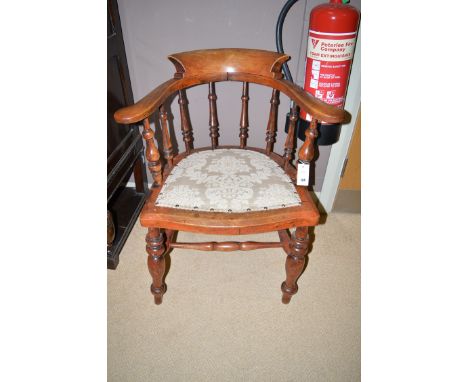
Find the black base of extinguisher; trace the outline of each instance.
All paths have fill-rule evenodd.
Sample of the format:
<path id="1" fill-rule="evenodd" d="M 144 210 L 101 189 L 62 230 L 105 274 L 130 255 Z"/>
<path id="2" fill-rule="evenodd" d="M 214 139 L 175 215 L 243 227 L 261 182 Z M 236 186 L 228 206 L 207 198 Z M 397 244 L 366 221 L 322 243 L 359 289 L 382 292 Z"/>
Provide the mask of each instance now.
<path id="1" fill-rule="evenodd" d="M 337 142 L 339 139 L 341 128 L 341 124 L 322 124 L 318 123 L 318 134 L 317 145 L 324 146 L 331 145 Z M 310 122 L 307 121 L 300 118 L 298 118 L 296 129 L 296 135 L 300 140 L 305 141 L 305 132 L 309 126 Z M 286 134 L 289 129 L 289 113 L 287 113 L 286 120 L 285 129 Z"/>

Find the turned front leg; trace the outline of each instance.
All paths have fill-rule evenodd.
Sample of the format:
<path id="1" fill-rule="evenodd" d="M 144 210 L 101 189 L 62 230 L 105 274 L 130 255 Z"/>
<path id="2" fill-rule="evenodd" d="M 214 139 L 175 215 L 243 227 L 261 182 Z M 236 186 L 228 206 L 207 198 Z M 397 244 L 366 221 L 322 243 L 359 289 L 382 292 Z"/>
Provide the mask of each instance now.
<path id="1" fill-rule="evenodd" d="M 154 300 L 157 305 L 161 304 L 163 296 L 166 290 L 166 285 L 163 281 L 165 270 L 165 260 L 164 256 L 165 254 L 164 235 L 159 228 L 149 228 L 146 237 L 146 250 L 148 254 L 148 268 L 153 281 L 151 285 L 151 292 L 154 296 Z"/>
<path id="2" fill-rule="evenodd" d="M 304 268 L 305 256 L 306 256 L 309 244 L 308 231 L 308 227 L 298 227 L 295 232 L 295 233 L 291 239 L 290 252 L 287 257 L 285 266 L 286 272 L 286 280 L 282 283 L 281 288 L 283 293 L 282 302 L 287 305 L 290 302 L 291 298 L 298 290 L 297 281 Z"/>

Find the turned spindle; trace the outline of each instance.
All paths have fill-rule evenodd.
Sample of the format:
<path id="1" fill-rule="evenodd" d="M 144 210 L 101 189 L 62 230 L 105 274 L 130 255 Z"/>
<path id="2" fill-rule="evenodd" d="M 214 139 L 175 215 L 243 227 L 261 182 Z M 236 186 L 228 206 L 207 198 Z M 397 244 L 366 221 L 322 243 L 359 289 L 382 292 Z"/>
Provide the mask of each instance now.
<path id="1" fill-rule="evenodd" d="M 298 118 L 298 113 L 297 106 L 293 103 L 290 110 L 289 120 L 289 124 L 287 137 L 285 143 L 284 156 L 283 154 L 284 162 L 284 167 L 285 169 L 289 166 L 292 159 L 293 150 L 294 150 L 295 131 Z"/>
<path id="2" fill-rule="evenodd" d="M 162 185 L 162 168 L 160 160 L 160 155 L 155 143 L 154 138 L 154 133 L 150 126 L 149 118 L 145 118 L 143 122 L 144 126 L 142 134 L 146 142 L 146 147 L 145 154 L 147 161 L 148 167 L 151 173 L 153 180 L 153 187 L 160 186 Z"/>
<path id="3" fill-rule="evenodd" d="M 181 127 L 183 138 L 185 144 L 186 152 L 189 153 L 193 148 L 193 132 L 189 114 L 188 107 L 188 101 L 185 90 L 179 90 L 178 95 L 179 95 L 178 102 L 180 107 L 181 123 Z"/>
<path id="4" fill-rule="evenodd" d="M 299 160 L 303 161 L 308 162 L 312 161 L 314 154 L 314 142 L 318 135 L 317 126 L 317 119 L 312 119 L 308 128 L 305 133 L 306 138 L 302 146 L 299 151 L 298 156 Z"/>
<path id="5" fill-rule="evenodd" d="M 249 82 L 243 82 L 243 87 L 241 101 L 242 99 L 242 106 L 240 122 L 240 135 L 239 133 L 240 141 L 240 148 L 245 148 L 247 143 L 248 131 L 249 122 L 248 121 L 248 116 L 249 86 Z"/>
<path id="6" fill-rule="evenodd" d="M 215 83 L 210 81 L 209 86 L 209 93 L 208 97 L 209 101 L 209 112 L 210 116 L 209 118 L 210 134 L 212 149 L 214 149 L 218 146 L 219 128 L 218 130 L 219 125 L 217 113 L 217 107 L 216 103 L 217 97 L 215 90 Z"/>
<path id="7" fill-rule="evenodd" d="M 267 248 L 278 248 L 283 246 L 282 242 L 257 242 L 249 241 L 243 242 L 227 241 L 225 242 L 202 242 L 192 243 L 176 242 L 172 242 L 168 244 L 171 248 L 179 248 L 199 250 L 206 251 L 225 251 L 225 252 L 238 250 L 243 251 L 248 251 L 256 249 Z"/>
<path id="8" fill-rule="evenodd" d="M 209 90 L 208 97 L 210 108 L 210 128 L 211 148 L 214 149 L 218 146 L 219 128 L 218 115 L 218 111 L 216 107 L 216 101 L 218 98 L 216 95 L 216 91 L 214 82 L 210 82 L 208 85 Z"/>
<path id="9" fill-rule="evenodd" d="M 165 257 L 164 257 L 166 248 L 164 242 L 164 235 L 159 228 L 148 228 L 148 232 L 146 236 L 146 249 L 148 256 L 147 262 L 149 271 L 153 281 L 150 288 L 151 292 L 154 296 L 154 302 L 158 305 L 162 303 L 163 294 L 166 292 L 166 285 L 163 280 L 165 273 Z"/>
<path id="10" fill-rule="evenodd" d="M 159 114 L 160 120 L 163 139 L 163 149 L 164 157 L 171 169 L 173 165 L 173 152 L 171 139 L 168 126 L 168 119 L 167 112 L 164 105 L 161 105 L 159 109 Z"/>
<path id="11" fill-rule="evenodd" d="M 270 111 L 267 128 L 266 135 L 266 152 L 268 155 L 273 151 L 273 147 L 275 140 L 277 130 L 277 126 L 278 106 L 280 102 L 279 97 L 279 91 L 273 88 L 272 95 L 270 101 L 271 106 L 270 107 Z"/>
<path id="12" fill-rule="evenodd" d="M 303 270 L 305 261 L 305 257 L 308 251 L 309 242 L 308 231 L 308 227 L 298 227 L 291 239 L 290 246 L 290 252 L 287 257 L 285 265 L 286 275 L 286 280 L 282 283 L 281 288 L 283 293 L 282 302 L 287 305 L 290 301 L 292 296 L 297 293 L 298 290 L 297 281 Z"/>

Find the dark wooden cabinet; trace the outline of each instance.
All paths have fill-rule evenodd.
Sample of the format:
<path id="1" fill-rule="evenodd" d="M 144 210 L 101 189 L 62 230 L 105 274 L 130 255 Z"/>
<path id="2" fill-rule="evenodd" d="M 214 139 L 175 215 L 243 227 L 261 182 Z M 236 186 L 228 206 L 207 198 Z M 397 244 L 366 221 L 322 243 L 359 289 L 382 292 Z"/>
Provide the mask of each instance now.
<path id="1" fill-rule="evenodd" d="M 121 27 L 117 1 L 109 0 L 107 16 L 107 208 L 108 212 L 107 227 L 107 268 L 115 269 L 119 261 L 119 254 L 135 222 L 144 203 L 148 188 L 143 153 L 143 145 L 138 126 L 117 124 L 113 117 L 114 112 L 120 108 L 134 103 Z M 132 173 L 134 177 L 135 187 L 126 187 Z"/>

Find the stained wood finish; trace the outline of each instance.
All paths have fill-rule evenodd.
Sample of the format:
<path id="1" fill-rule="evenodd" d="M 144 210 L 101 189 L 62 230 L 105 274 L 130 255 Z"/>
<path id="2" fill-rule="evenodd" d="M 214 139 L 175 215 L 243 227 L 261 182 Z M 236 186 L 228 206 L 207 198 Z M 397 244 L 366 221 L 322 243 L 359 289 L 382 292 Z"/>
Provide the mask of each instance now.
<path id="1" fill-rule="evenodd" d="M 160 159 L 160 155 L 155 143 L 154 138 L 154 133 L 150 126 L 149 118 L 144 118 L 144 128 L 142 134 L 146 142 L 146 148 L 145 153 L 149 169 L 151 173 L 153 180 L 153 187 L 162 185 L 162 167 Z"/>
<path id="2" fill-rule="evenodd" d="M 290 242 L 291 238 L 288 230 L 284 229 L 285 230 L 279 230 L 278 233 L 280 240 L 282 244 L 282 247 L 286 253 L 287 254 L 289 254 L 290 250 Z"/>
<path id="3" fill-rule="evenodd" d="M 313 159 L 314 155 L 314 142 L 318 135 L 317 126 L 317 119 L 312 119 L 311 123 L 305 133 L 306 138 L 304 142 L 299 151 L 298 155 L 299 159 L 304 161 L 309 162 Z"/>
<path id="4" fill-rule="evenodd" d="M 183 138 L 185 144 L 186 152 L 190 152 L 193 148 L 193 132 L 189 114 L 188 107 L 188 100 L 186 96 L 186 90 L 179 90 L 178 94 L 179 94 L 178 102 L 180 107 L 181 123 L 181 127 Z"/>
<path id="5" fill-rule="evenodd" d="M 174 241 L 173 239 L 176 235 L 177 231 L 166 229 L 165 228 L 166 239 L 165 243 L 166 243 L 167 252 L 169 252 L 169 250 L 171 247 L 171 243 L 175 242 Z"/>
<path id="6" fill-rule="evenodd" d="M 175 248 L 181 248 L 198 250 L 207 251 L 235 251 L 237 250 L 246 251 L 265 248 L 273 248 L 282 247 L 282 242 L 256 242 L 252 241 L 240 242 L 233 241 L 219 242 L 215 242 L 186 243 L 181 242 L 177 242 L 170 243 L 170 247 Z"/>
<path id="7" fill-rule="evenodd" d="M 344 123 L 350 121 L 350 114 L 343 109 L 339 109 L 320 100 L 308 93 L 298 86 L 284 79 L 275 79 L 247 73 L 228 73 L 228 81 L 246 81 L 251 83 L 255 83 L 271 87 L 278 90 L 286 95 L 302 109 L 316 118 L 321 121 L 329 123 Z"/>
<path id="8" fill-rule="evenodd" d="M 209 75 L 215 73 L 223 74 L 240 72 L 253 73 L 274 78 L 282 78 L 281 68 L 282 64 L 291 58 L 287 55 L 269 51 L 253 49 L 226 48 L 224 49 L 216 49 L 198 50 L 173 54 L 168 57 L 176 68 L 175 78 L 183 78 L 197 76 Z"/>
<path id="9" fill-rule="evenodd" d="M 239 133 L 240 141 L 240 148 L 245 148 L 247 143 L 248 131 L 249 122 L 248 119 L 248 112 L 249 90 L 249 86 L 248 82 L 244 82 L 243 85 L 242 98 L 241 96 L 242 105 L 240 123 L 240 135 Z"/>
<path id="10" fill-rule="evenodd" d="M 313 226 L 318 224 L 320 214 L 306 188 L 301 186 L 295 186 L 302 205 L 293 207 L 263 211 L 254 211 L 246 213 L 228 213 L 197 211 L 193 211 L 156 206 L 155 202 L 160 191 L 161 187 L 155 187 L 151 192 L 140 217 L 141 224 L 146 227 L 160 227 L 175 230 L 180 230 L 208 234 L 214 234 L 237 235 L 275 231 L 301 226 Z M 294 182 L 296 178 L 296 168 L 291 164 L 286 172 Z M 284 159 L 275 153 L 271 153 L 270 158 L 274 160 L 281 166 Z M 174 166 L 188 154 L 183 153 L 174 158 Z M 267 154 L 264 149 L 245 147 L 247 149 Z M 211 150 L 210 146 L 192 151 L 197 152 L 204 150 Z M 221 146 L 218 148 L 236 148 L 236 146 Z M 170 171 L 164 171 L 165 177 L 169 176 Z"/>
<path id="11" fill-rule="evenodd" d="M 216 103 L 217 97 L 215 89 L 215 83 L 210 81 L 209 86 L 209 93 L 208 97 L 209 101 L 209 118 L 210 134 L 212 149 L 214 149 L 218 146 L 219 128 L 218 130 L 219 125 L 217 111 L 217 107 Z"/>
<path id="12" fill-rule="evenodd" d="M 296 182 L 296 169 L 291 162 L 294 144 L 294 135 L 298 106 L 315 117 L 306 133 L 306 139 L 298 153 L 299 160 L 312 161 L 314 154 L 314 141 L 317 136 L 317 120 L 328 123 L 341 123 L 349 120 L 351 116 L 347 112 L 322 102 L 292 83 L 282 79 L 281 65 L 290 58 L 286 55 L 259 50 L 241 49 L 215 49 L 180 53 L 169 56 L 176 69 L 174 78 L 160 85 L 135 105 L 118 110 L 114 116 L 119 123 L 132 123 L 144 120 L 143 136 L 147 142 L 146 153 L 148 164 L 154 180 L 154 184 L 140 217 L 141 224 L 148 228 L 147 243 L 148 267 L 153 280 L 151 291 L 155 297 L 155 303 L 160 304 L 167 287 L 164 282 L 165 266 L 164 254 L 171 248 L 187 248 L 212 251 L 250 250 L 260 248 L 282 248 L 286 253 L 286 279 L 281 286 L 283 303 L 287 304 L 298 289 L 297 281 L 303 269 L 305 257 L 308 251 L 308 227 L 317 225 L 320 215 L 306 187 L 299 186 L 295 187 L 301 202 L 299 206 L 279 209 L 241 213 L 229 213 L 194 211 L 155 206 L 155 202 L 165 180 L 170 174 L 173 167 L 185 157 L 201 150 L 210 150 L 218 148 L 219 126 L 216 100 L 215 81 L 243 81 L 242 106 L 240 125 L 240 147 L 263 153 L 282 166 L 292 182 Z M 249 82 L 272 87 L 270 113 L 268 123 L 265 150 L 247 146 Z M 184 89 L 199 84 L 208 84 L 209 124 L 211 147 L 194 149 L 192 130 L 188 113 L 188 103 Z M 174 239 L 178 230 L 209 234 L 239 235 L 274 231 L 278 231 L 280 242 L 227 241 L 223 242 L 177 243 Z M 173 156 L 165 111 L 163 104 L 175 92 L 179 92 L 179 102 L 181 114 L 181 127 L 186 148 L 184 153 Z M 289 96 L 294 103 L 291 111 L 290 126 L 283 158 L 273 152 L 277 126 L 279 91 Z M 148 117 L 159 108 L 163 135 L 164 155 L 168 162 L 163 171 Z M 291 238 L 287 230 L 297 226 L 295 234 Z M 234 148 L 237 146 L 222 146 L 219 148 Z"/>
<path id="13" fill-rule="evenodd" d="M 252 241 L 242 242 L 212 242 L 192 243 L 176 242 L 172 239 L 177 231 L 166 229 L 166 245 L 168 250 L 172 248 L 180 248 L 200 250 L 235 251 L 233 250 L 250 250 L 264 248 L 273 248 L 282 247 L 286 254 L 289 254 L 290 250 L 290 243 L 291 239 L 288 230 L 279 230 L 278 233 L 280 242 L 256 242 Z"/>
<path id="14" fill-rule="evenodd" d="M 308 233 L 308 227 L 298 227 L 295 232 L 291 241 L 291 252 L 288 254 L 285 265 L 286 273 L 286 280 L 282 283 L 281 288 L 283 293 L 282 302 L 287 305 L 290 301 L 292 296 L 298 292 L 297 280 L 302 272 L 304 267 L 305 257 L 307 253 L 309 244 Z"/>
<path id="15" fill-rule="evenodd" d="M 203 78 L 197 77 L 193 77 L 181 80 L 179 79 L 171 79 L 161 84 L 135 104 L 118 110 L 114 113 L 114 117 L 117 122 L 124 124 L 135 123 L 148 117 L 154 113 L 165 100 L 175 92 L 189 87 L 208 83 L 212 81 L 224 81 L 226 77 L 216 74 L 211 76 L 207 76 Z"/>
<path id="16" fill-rule="evenodd" d="M 172 168 L 173 162 L 173 151 L 171 139 L 168 125 L 168 121 L 167 112 L 164 105 L 161 105 L 159 114 L 161 126 L 163 141 L 164 151 L 164 157 L 166 161 L 169 165 L 169 168 Z"/>
<path id="17" fill-rule="evenodd" d="M 278 107 L 280 102 L 279 97 L 279 91 L 273 88 L 272 95 L 270 101 L 271 106 L 270 107 L 270 111 L 267 128 L 266 137 L 266 153 L 269 155 L 273 150 L 274 145 L 276 136 L 277 128 L 278 111 Z"/>
<path id="18" fill-rule="evenodd" d="M 288 133 L 285 143 L 284 158 L 284 168 L 286 168 L 290 165 L 294 148 L 295 131 L 298 118 L 298 111 L 296 106 L 294 102 L 290 110 L 289 122 Z"/>
<path id="19" fill-rule="evenodd" d="M 120 109 L 114 115 L 116 121 L 120 123 L 134 123 L 142 120 L 150 115 L 174 92 L 196 85 L 219 81 L 240 81 L 260 84 L 276 89 L 290 97 L 299 107 L 319 120 L 328 123 L 342 123 L 350 121 L 350 115 L 344 110 L 335 107 L 317 99 L 295 84 L 283 79 L 280 72 L 282 63 L 289 58 L 285 55 L 279 55 L 273 51 L 268 54 L 261 50 L 241 49 L 226 50 L 220 49 L 218 50 L 208 50 L 204 57 L 202 51 L 192 52 L 186 52 L 168 56 L 172 58 L 180 58 L 184 54 L 185 66 L 190 61 L 192 70 L 184 73 L 182 63 L 172 60 L 178 71 L 175 78 L 163 83 L 134 105 Z M 236 65 L 229 67 L 226 63 L 233 59 L 235 55 Z M 195 68 L 207 65 L 205 69 L 196 74 Z"/>
<path id="20" fill-rule="evenodd" d="M 161 304 L 163 296 L 167 288 L 163 280 L 165 273 L 165 260 L 164 256 L 165 252 L 164 235 L 159 228 L 149 228 L 146 237 L 146 249 L 148 256 L 148 268 L 153 281 L 150 288 L 151 292 L 154 296 L 154 300 L 157 305 Z"/>

